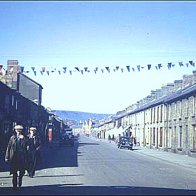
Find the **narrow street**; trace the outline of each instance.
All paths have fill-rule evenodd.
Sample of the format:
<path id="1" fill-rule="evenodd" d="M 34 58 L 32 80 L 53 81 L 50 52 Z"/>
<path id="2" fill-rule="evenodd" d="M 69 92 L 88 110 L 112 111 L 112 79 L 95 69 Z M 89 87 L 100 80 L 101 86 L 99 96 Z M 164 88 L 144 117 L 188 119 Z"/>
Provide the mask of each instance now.
<path id="1" fill-rule="evenodd" d="M 141 149 L 136 148 L 132 151 L 124 149 L 119 149 L 114 145 L 84 136 L 82 135 L 75 143 L 75 147 L 67 146 L 60 146 L 56 145 L 50 148 L 43 150 L 42 156 L 43 160 L 41 165 L 36 172 L 34 179 L 24 175 L 23 186 L 19 191 L 12 191 L 11 177 L 8 171 L 4 171 L 0 173 L 1 186 L 0 187 L 0 194 L 33 195 L 39 194 L 44 195 L 102 195 L 100 194 L 109 195 L 136 195 L 155 194 L 196 195 L 196 171 L 192 169 L 180 166 L 153 158 L 149 156 L 144 156 L 138 153 Z"/>

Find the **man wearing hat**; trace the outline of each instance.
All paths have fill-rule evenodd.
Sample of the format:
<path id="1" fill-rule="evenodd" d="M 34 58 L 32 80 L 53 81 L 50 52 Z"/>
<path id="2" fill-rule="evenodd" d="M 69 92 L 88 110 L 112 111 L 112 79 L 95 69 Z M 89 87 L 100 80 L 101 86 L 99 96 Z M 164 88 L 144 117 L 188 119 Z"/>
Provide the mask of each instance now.
<path id="1" fill-rule="evenodd" d="M 14 127 L 15 133 L 15 134 L 11 136 L 9 141 L 8 144 L 5 156 L 5 161 L 10 163 L 10 174 L 13 174 L 12 182 L 13 184 L 13 188 L 14 190 L 17 189 L 17 186 L 20 187 L 22 186 L 22 179 L 25 173 L 27 158 L 27 149 L 26 140 L 23 134 L 23 128 L 21 125 L 17 125 Z M 19 171 L 19 175 L 18 173 Z"/>
<path id="2" fill-rule="evenodd" d="M 30 127 L 28 137 L 27 135 L 28 141 L 28 171 L 29 177 L 33 178 L 33 177 L 35 174 L 35 172 L 37 164 L 38 159 L 40 154 L 40 150 L 41 142 L 40 138 L 36 132 L 36 128 L 34 127 Z"/>

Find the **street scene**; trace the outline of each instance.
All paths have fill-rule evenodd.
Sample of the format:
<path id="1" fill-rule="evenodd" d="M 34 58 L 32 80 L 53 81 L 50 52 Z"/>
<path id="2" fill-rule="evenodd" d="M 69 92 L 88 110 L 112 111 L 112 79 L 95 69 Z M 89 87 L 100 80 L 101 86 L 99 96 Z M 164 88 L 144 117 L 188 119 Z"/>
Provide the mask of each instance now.
<path id="1" fill-rule="evenodd" d="M 196 35 L 196 2 L 192 1 L 165 1 L 158 2 L 128 1 L 42 1 L 0 1 L 0 24 L 1 28 L 0 45 L 0 195 L 196 195 L 196 61 L 195 57 Z"/>
<path id="2" fill-rule="evenodd" d="M 103 140 L 103 141 L 93 137 L 89 137 L 82 135 L 78 138 L 75 137 L 74 146 L 60 146 L 58 143 L 54 143 L 49 149 L 42 149 L 42 162 L 36 171 L 34 178 L 24 177 L 23 187 L 15 192 L 12 189 L 11 178 L 5 166 L 4 171 L 0 173 L 1 185 L 1 189 L 0 194 L 29 195 L 33 194 L 54 195 L 126 195 L 162 195 L 196 195 L 196 159 L 191 157 L 186 157 L 183 155 L 175 154 L 167 152 L 157 152 L 154 150 L 146 150 L 136 146 L 131 151 L 126 149 L 118 149 L 116 144 Z"/>

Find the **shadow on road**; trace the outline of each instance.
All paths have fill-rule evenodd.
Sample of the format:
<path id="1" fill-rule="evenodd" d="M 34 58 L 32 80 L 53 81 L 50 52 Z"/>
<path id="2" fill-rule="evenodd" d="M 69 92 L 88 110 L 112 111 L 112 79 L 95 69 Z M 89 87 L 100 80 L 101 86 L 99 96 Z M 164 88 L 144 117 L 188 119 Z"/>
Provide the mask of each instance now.
<path id="1" fill-rule="evenodd" d="M 78 143 L 79 146 L 88 145 L 99 145 L 101 144 L 95 143 Z"/>
<path id="2" fill-rule="evenodd" d="M 74 146 L 60 145 L 57 143 L 53 144 L 49 146 L 43 146 L 41 150 L 41 162 L 38 164 L 37 169 L 38 170 L 47 168 L 66 167 L 77 167 L 78 165 L 78 156 L 82 156 L 82 153 L 77 151 L 80 146 L 89 145 L 100 145 L 97 143 L 83 143 L 78 141 L 78 139 L 75 139 L 74 144 Z M 4 158 L 2 157 L 1 156 L 0 165 L 0 172 L 8 172 L 9 170 L 9 164 L 4 162 Z"/>
<path id="3" fill-rule="evenodd" d="M 120 186 L 82 186 L 82 184 L 57 184 L 55 185 L 33 186 L 26 187 L 22 187 L 20 190 L 14 191 L 10 188 L 1 188 L 0 191 L 0 195 L 6 194 L 9 195 L 9 194 L 16 195 L 33 195 L 46 195 L 194 195 L 196 194 L 196 190 L 174 189 L 167 188 L 145 187 Z"/>

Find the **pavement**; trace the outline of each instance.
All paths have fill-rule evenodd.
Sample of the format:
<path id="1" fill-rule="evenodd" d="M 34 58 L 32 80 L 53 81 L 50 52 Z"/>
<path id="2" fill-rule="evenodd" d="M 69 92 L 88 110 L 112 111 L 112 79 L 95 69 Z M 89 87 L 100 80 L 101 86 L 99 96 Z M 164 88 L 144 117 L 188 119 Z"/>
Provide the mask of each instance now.
<path id="1" fill-rule="evenodd" d="M 173 163 L 179 166 L 182 166 L 191 169 L 195 169 L 196 172 L 196 158 L 191 156 L 187 155 L 180 154 L 168 151 L 166 151 L 155 149 L 151 149 L 147 147 L 135 146 L 134 147 L 134 153 L 137 153 L 146 156 L 148 156 L 165 161 L 169 163 Z M 111 141 L 110 143 L 108 140 L 104 139 L 101 139 L 93 138 L 99 141 L 108 143 L 112 145 L 116 145 L 115 142 Z"/>

